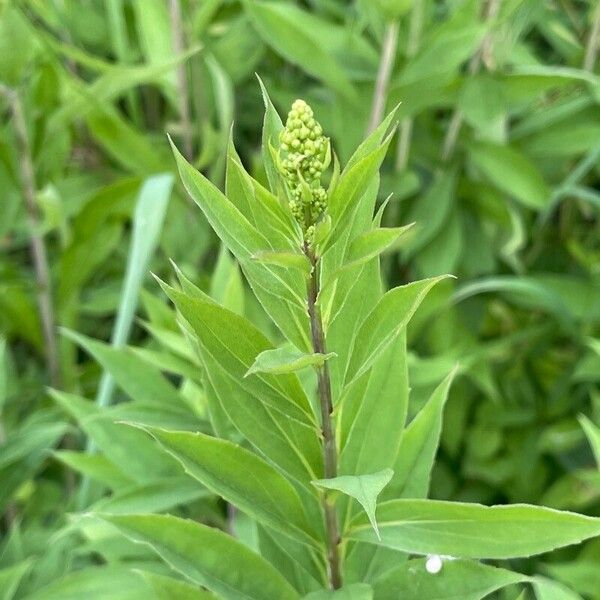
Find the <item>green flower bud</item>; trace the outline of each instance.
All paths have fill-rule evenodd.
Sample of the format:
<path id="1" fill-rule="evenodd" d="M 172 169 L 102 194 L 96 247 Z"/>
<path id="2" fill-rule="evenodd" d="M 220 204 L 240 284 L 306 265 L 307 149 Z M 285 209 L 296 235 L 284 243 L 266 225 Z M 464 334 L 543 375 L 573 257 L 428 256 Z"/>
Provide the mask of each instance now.
<path id="1" fill-rule="evenodd" d="M 329 164 L 330 142 L 323 134 L 323 129 L 314 117 L 313 111 L 307 103 L 300 99 L 293 103 L 288 115 L 285 126 L 280 135 L 279 160 L 279 169 L 288 189 L 290 198 L 289 207 L 292 214 L 302 227 L 306 241 L 309 243 L 316 223 L 320 220 L 327 207 L 327 194 L 320 181 L 323 172 Z"/>

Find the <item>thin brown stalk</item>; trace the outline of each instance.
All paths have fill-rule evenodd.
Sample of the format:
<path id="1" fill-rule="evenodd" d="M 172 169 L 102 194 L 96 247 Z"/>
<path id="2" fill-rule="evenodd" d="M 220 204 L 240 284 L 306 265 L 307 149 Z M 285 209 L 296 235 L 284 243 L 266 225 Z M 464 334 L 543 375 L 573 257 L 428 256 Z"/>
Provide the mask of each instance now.
<path id="1" fill-rule="evenodd" d="M 409 60 L 415 56 L 419 48 L 424 16 L 424 0 L 417 0 L 413 6 L 410 17 L 408 40 L 406 51 L 406 57 Z M 398 142 L 395 166 L 396 171 L 401 172 L 407 169 L 410 150 L 413 126 L 413 118 L 407 117 L 401 121 Z"/>
<path id="2" fill-rule="evenodd" d="M 452 115 L 447 129 L 446 136 L 443 143 L 441 157 L 444 162 L 451 158 L 454 151 L 463 122 L 463 116 L 460 110 L 456 109 Z M 482 64 L 486 64 L 490 68 L 492 60 L 492 35 L 489 31 L 484 37 L 478 49 L 472 57 L 469 63 L 468 70 L 469 75 L 476 75 L 480 70 Z M 497 17 L 501 4 L 501 0 L 488 0 L 485 10 L 484 19 L 487 23 Z"/>
<path id="3" fill-rule="evenodd" d="M 596 6 L 594 15 L 592 21 L 592 25 L 587 42 L 583 68 L 587 71 L 593 72 L 595 66 L 600 45 L 600 1 Z"/>
<path id="4" fill-rule="evenodd" d="M 30 249 L 36 280 L 36 289 L 38 309 L 42 326 L 46 359 L 51 385 L 56 388 L 60 387 L 60 372 L 58 346 L 56 335 L 54 309 L 51 291 L 50 274 L 46 247 L 41 231 L 41 225 L 36 200 L 36 183 L 26 123 L 20 97 L 16 91 L 0 84 L 0 92 L 9 102 L 11 110 L 16 142 L 21 183 L 27 216 L 30 235 Z"/>
<path id="5" fill-rule="evenodd" d="M 321 422 L 323 445 L 324 478 L 329 479 L 337 477 L 337 452 L 335 430 L 332 417 L 333 409 L 331 386 L 328 365 L 325 361 L 322 366 L 317 369 L 318 391 L 321 413 Z M 322 502 L 325 518 L 325 523 L 327 539 L 327 556 L 329 580 L 331 589 L 339 589 L 342 585 L 342 580 L 339 545 L 340 539 L 338 520 L 335 507 L 324 493 Z M 326 354 L 326 345 L 321 316 L 317 303 L 319 291 L 319 268 L 318 259 L 306 244 L 304 250 L 312 265 L 312 271 L 308 287 L 308 312 L 310 321 L 312 344 L 315 353 Z"/>
<path id="6" fill-rule="evenodd" d="M 186 158 L 191 161 L 193 157 L 193 134 L 191 120 L 188 82 L 185 65 L 182 61 L 176 68 L 178 94 L 183 146 Z M 182 21 L 181 5 L 179 0 L 169 0 L 170 19 L 173 45 L 174 50 L 177 55 L 181 55 L 185 49 L 185 38 Z"/>
<path id="7" fill-rule="evenodd" d="M 388 24 L 385 31 L 380 62 L 377 75 L 370 117 L 367 128 L 367 134 L 371 133 L 379 124 L 382 120 L 385 109 L 387 98 L 388 87 L 395 60 L 399 30 L 399 26 L 397 22 L 393 22 Z"/>

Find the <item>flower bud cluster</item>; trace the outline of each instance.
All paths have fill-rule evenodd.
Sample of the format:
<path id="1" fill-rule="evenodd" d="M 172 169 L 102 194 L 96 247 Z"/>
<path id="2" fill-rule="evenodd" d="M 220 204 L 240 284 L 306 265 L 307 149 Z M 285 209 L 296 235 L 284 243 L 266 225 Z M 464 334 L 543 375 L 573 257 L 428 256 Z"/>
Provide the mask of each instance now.
<path id="1" fill-rule="evenodd" d="M 323 134 L 322 126 L 314 119 L 313 111 L 307 103 L 299 99 L 294 102 L 288 116 L 285 126 L 280 135 L 280 150 L 284 156 L 279 161 L 279 168 L 288 186 L 291 198 L 289 204 L 293 215 L 307 233 L 326 209 L 327 201 L 327 193 L 320 181 L 323 171 L 328 167 L 330 160 L 330 151 L 329 140 Z"/>

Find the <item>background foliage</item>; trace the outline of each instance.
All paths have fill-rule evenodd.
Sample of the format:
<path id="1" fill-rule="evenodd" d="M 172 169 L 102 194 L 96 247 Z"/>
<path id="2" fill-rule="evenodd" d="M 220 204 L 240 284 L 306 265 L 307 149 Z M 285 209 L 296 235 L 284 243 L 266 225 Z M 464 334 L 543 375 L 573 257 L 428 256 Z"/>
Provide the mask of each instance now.
<path id="1" fill-rule="evenodd" d="M 268 178 L 259 152 L 263 101 L 255 73 L 259 74 L 281 114 L 296 96 L 309 100 L 344 164 L 372 124 L 399 102 L 400 127 L 384 163 L 380 202 L 392 193 L 384 225 L 417 224 L 383 259 L 389 286 L 452 271 L 458 279 L 437 286 L 409 328 L 412 416 L 457 361 L 461 367 L 446 406 L 441 445 L 432 482 L 432 497 L 490 503 L 531 502 L 598 515 L 600 475 L 577 417 L 586 414 L 590 438 L 600 421 L 600 82 L 598 75 L 600 8 L 593 0 L 373 1 L 312 0 L 308 2 L 208 0 L 30 0 L 3 3 L 0 18 L 1 135 L 0 304 L 0 509 L 1 513 L 0 598 L 80 598 L 88 585 L 93 597 L 146 597 L 157 586 L 132 573 L 130 567 L 153 563 L 152 555 L 79 516 L 92 503 L 110 513 L 178 511 L 234 531 L 251 546 L 255 530 L 242 514 L 233 519 L 222 502 L 184 477 L 179 465 L 164 458 L 142 433 L 119 425 L 122 419 L 208 432 L 220 424 L 208 421 L 205 408 L 212 392 L 202 386 L 194 350 L 180 333 L 173 313 L 148 271 L 171 279 L 170 258 L 182 269 L 181 276 L 262 328 L 270 326 L 231 258 L 221 247 L 177 180 L 165 133 L 169 132 L 195 166 L 222 188 L 230 125 L 242 162 L 257 180 Z M 586 597 L 598 598 L 600 545 L 592 543 L 519 568 L 551 575 Z"/>

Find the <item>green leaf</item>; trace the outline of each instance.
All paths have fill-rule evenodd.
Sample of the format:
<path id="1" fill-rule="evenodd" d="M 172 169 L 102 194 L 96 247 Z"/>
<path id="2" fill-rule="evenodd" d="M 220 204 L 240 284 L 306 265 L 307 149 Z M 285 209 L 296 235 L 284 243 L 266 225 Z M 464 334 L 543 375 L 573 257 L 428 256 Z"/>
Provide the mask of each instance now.
<path id="1" fill-rule="evenodd" d="M 431 471 L 433 467 L 442 428 L 442 414 L 450 386 L 457 371 L 456 367 L 434 391 L 425 405 L 404 431 L 402 435 L 394 468 L 394 478 L 385 495 L 390 498 L 425 498 L 428 491 Z"/>
<path id="2" fill-rule="evenodd" d="M 306 275 L 310 274 L 312 268 L 309 261 L 305 255 L 301 254 L 262 251 L 255 254 L 252 259 L 265 264 L 272 264 L 287 268 L 292 268 L 297 269 Z"/>
<path id="3" fill-rule="evenodd" d="M 586 417 L 583 415 L 579 415 L 579 421 L 587 437 L 599 469 L 600 469 L 600 429 Z"/>
<path id="4" fill-rule="evenodd" d="M 273 105 L 266 89 L 260 77 L 257 75 L 265 108 L 265 110 L 262 133 L 262 159 L 267 176 L 271 191 L 276 194 L 280 186 L 281 177 L 270 151 L 270 147 L 276 148 L 279 143 L 279 134 L 283 128 L 283 124 L 279 115 Z"/>
<path id="5" fill-rule="evenodd" d="M 67 330 L 61 330 L 65 336 L 78 344 L 98 361 L 110 378 L 110 384 L 104 383 L 100 397 L 102 401 L 97 404 L 101 406 L 106 406 L 115 382 L 132 399 L 145 404 L 169 405 L 173 407 L 183 407 L 184 403 L 177 390 L 160 372 L 127 348 L 119 348 L 102 343 L 75 332 Z"/>
<path id="6" fill-rule="evenodd" d="M 263 351 L 257 356 L 255 361 L 247 372 L 244 377 L 257 373 L 285 374 L 294 372 L 311 366 L 316 367 L 322 366 L 326 361 L 336 356 L 334 352 L 325 354 L 317 353 L 309 354 L 303 353 L 292 347 L 288 346 L 271 350 Z"/>
<path id="7" fill-rule="evenodd" d="M 83 596 L 100 600 L 148 600 L 148 595 L 150 591 L 145 583 L 128 568 L 112 566 L 104 566 L 100 567 L 91 567 L 78 570 L 57 579 L 46 586 L 41 588 L 26 596 L 27 600 L 80 600 Z"/>
<path id="8" fill-rule="evenodd" d="M 411 224 L 406 226 L 393 228 L 376 228 L 361 235 L 356 238 L 351 242 L 346 259 L 351 266 L 362 264 L 376 257 L 389 248 L 407 231 L 415 224 Z"/>
<path id="9" fill-rule="evenodd" d="M 381 492 L 391 479 L 394 472 L 390 469 L 385 469 L 376 473 L 361 475 L 344 475 L 331 479 L 322 479 L 311 482 L 318 487 L 323 489 L 336 490 L 354 498 L 363 507 L 376 534 L 379 538 L 379 533 L 375 516 L 377 498 Z"/>
<path id="10" fill-rule="evenodd" d="M 348 534 L 351 539 L 368 542 L 415 554 L 438 554 L 464 558 L 504 559 L 531 556 L 576 543 L 600 535 L 600 519 L 541 507 L 520 504 L 489 507 L 477 504 L 457 503 L 433 500 L 416 500 L 400 499 L 383 503 L 378 507 L 377 516 L 381 537 L 380 541 L 364 518 L 359 518 Z"/>
<path id="11" fill-rule="evenodd" d="M 320 21 L 317 17 L 308 14 L 296 6 L 285 3 L 254 0 L 244 2 L 245 9 L 260 36 L 278 53 L 288 61 L 297 65 L 311 75 L 316 77 L 350 101 L 357 102 L 357 93 L 337 62 L 325 48 L 320 37 L 316 35 L 314 27 L 306 26 L 306 21 Z"/>
<path id="12" fill-rule="evenodd" d="M 200 207 L 216 233 L 238 260 L 256 295 L 267 312 L 290 341 L 300 348 L 310 349 L 310 342 L 308 332 L 308 320 L 304 304 L 305 283 L 301 278 L 295 277 L 293 272 L 274 265 L 259 264 L 251 260 L 252 256 L 262 251 L 269 250 L 270 246 L 268 239 L 254 227 L 235 205 L 222 194 L 211 182 L 188 163 L 171 141 L 181 178 L 186 189 L 192 198 Z M 272 208 L 273 197 L 267 195 Z M 260 192 L 260 187 L 256 186 L 255 192 Z"/>
<path id="13" fill-rule="evenodd" d="M 211 593 L 184 581 L 161 575 L 154 573 L 143 571 L 137 573 L 149 584 L 158 600 L 216 600 L 216 597 Z"/>
<path id="14" fill-rule="evenodd" d="M 511 147 L 488 144 L 476 144 L 471 146 L 470 155 L 477 167 L 488 177 L 491 182 L 501 190 L 509 194 L 528 208 L 540 209 L 546 206 L 550 198 L 550 192 L 542 175 L 533 163 L 523 154 Z"/>
<path id="15" fill-rule="evenodd" d="M 368 370 L 376 359 L 402 331 L 406 326 L 422 301 L 431 288 L 449 275 L 444 275 L 438 277 L 422 280 L 392 289 L 385 294 L 364 320 L 356 334 L 356 339 L 361 341 L 355 345 L 349 361 L 348 369 L 345 376 L 346 385 L 353 381 Z"/>
<path id="16" fill-rule="evenodd" d="M 582 597 L 562 584 L 543 577 L 536 576 L 538 577 L 533 578 L 533 586 L 537 600 L 582 600 Z"/>
<path id="17" fill-rule="evenodd" d="M 304 595 L 304 600 L 373 600 L 373 590 L 370 585 L 363 583 L 355 583 L 343 587 L 337 590 L 325 590 L 313 592 L 305 596 Z"/>
<path id="18" fill-rule="evenodd" d="M 244 376 L 251 367 L 259 354 L 267 350 L 273 350 L 273 346 L 262 333 L 246 319 L 212 302 L 189 296 L 167 286 L 162 287 L 189 324 L 201 345 L 217 360 L 219 364 L 230 376 L 272 408 L 279 410 L 307 425 L 315 425 L 315 419 L 309 402 L 296 376 L 292 374 L 277 377 L 269 373 L 261 373 L 256 377 L 244 380 Z"/>
<path id="19" fill-rule="evenodd" d="M 232 203 L 219 191 L 217 187 L 186 161 L 170 139 L 172 149 L 175 156 L 181 179 L 188 193 L 202 210 L 212 227 L 220 238 L 238 259 L 249 258 L 256 253 L 269 247 L 267 240 L 248 221 Z"/>
<path id="20" fill-rule="evenodd" d="M 0 600 L 11 600 L 14 598 L 21 581 L 31 569 L 34 563 L 31 558 L 13 565 L 0 569 Z"/>
<path id="21" fill-rule="evenodd" d="M 148 545 L 177 571 L 195 583 L 209 589 L 219 595 L 232 600 L 271 600 L 275 598 L 283 600 L 297 600 L 300 596 L 281 575 L 269 563 L 236 540 L 219 530 L 202 525 L 196 522 L 165 515 L 134 515 L 130 516 L 103 516 L 105 520 L 115 525 L 128 537 L 134 541 Z"/>
<path id="22" fill-rule="evenodd" d="M 440 572 L 434 574 L 427 571 L 426 566 L 427 559 L 414 559 L 391 571 L 378 581 L 375 586 L 375 593 L 378 600 L 432 600 L 479 600 L 506 586 L 527 581 L 528 577 L 502 569 L 467 560 L 443 560 Z"/>
<path id="23" fill-rule="evenodd" d="M 316 541 L 316 535 L 309 526 L 303 506 L 297 493 L 287 479 L 261 458 L 253 453 L 227 441 L 197 433 L 167 431 L 150 427 L 148 430 L 172 456 L 180 462 L 187 473 L 258 521 L 270 526 L 306 544 L 318 545 Z"/>
<path id="24" fill-rule="evenodd" d="M 213 356 L 203 349 L 202 358 L 206 368 L 206 381 L 217 398 L 221 409 L 231 422 L 252 445 L 271 462 L 307 487 L 310 480 L 318 477 L 322 470 L 322 452 L 315 428 L 306 426 L 288 416 L 282 411 L 273 409 L 266 405 L 261 397 L 251 394 L 242 384 L 240 380 L 230 377 Z"/>

